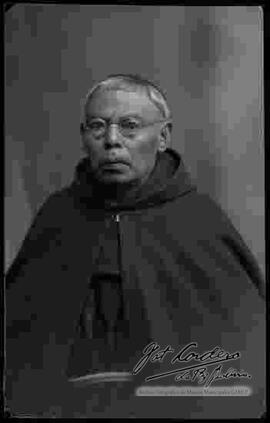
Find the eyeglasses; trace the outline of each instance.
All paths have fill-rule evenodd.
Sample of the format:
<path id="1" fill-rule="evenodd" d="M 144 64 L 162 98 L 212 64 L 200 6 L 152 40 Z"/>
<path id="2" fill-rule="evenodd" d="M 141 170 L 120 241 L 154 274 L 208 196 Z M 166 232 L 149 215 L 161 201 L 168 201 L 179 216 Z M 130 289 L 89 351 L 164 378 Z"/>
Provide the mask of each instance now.
<path id="1" fill-rule="evenodd" d="M 97 118 L 91 119 L 87 124 L 81 124 L 82 130 L 95 138 L 98 138 L 104 136 L 108 129 L 112 125 L 117 125 L 118 129 L 122 136 L 126 137 L 130 137 L 135 136 L 138 132 L 144 128 L 152 126 L 158 123 L 168 123 L 171 121 L 167 119 L 159 120 L 155 121 L 146 123 L 141 121 L 134 118 L 129 118 L 125 117 L 119 119 L 118 122 L 113 123 L 109 120 L 106 120 L 101 118 Z"/>

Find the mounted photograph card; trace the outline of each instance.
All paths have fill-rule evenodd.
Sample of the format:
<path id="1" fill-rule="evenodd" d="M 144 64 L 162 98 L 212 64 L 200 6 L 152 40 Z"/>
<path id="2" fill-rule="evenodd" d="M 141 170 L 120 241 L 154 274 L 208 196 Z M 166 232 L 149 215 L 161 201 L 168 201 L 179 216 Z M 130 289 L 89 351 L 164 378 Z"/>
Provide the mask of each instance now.
<path id="1" fill-rule="evenodd" d="M 265 363 L 266 359 L 265 320 L 265 242 L 263 26 L 264 10 L 257 6 L 190 6 L 53 4 L 44 2 L 7 4 L 5 11 L 5 272 L 5 344 L 4 399 L 5 415 L 11 417 L 236 419 L 262 417 L 265 412 Z"/>

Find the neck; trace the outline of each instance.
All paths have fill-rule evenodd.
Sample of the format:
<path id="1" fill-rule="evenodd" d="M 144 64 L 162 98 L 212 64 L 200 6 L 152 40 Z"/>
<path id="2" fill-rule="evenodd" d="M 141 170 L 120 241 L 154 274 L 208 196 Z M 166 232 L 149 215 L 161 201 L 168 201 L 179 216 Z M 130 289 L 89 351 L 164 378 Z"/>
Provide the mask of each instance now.
<path id="1" fill-rule="evenodd" d="M 139 192 L 141 188 L 149 178 L 152 172 L 146 174 L 143 178 L 124 183 L 109 183 L 105 184 L 100 181 L 95 180 L 94 187 L 94 191 L 96 196 L 104 200 L 120 202 L 124 200 L 132 199 Z"/>
<path id="2" fill-rule="evenodd" d="M 128 194 L 134 193 L 138 188 L 141 184 L 139 181 L 133 181 L 129 183 L 117 183 L 105 184 L 99 181 L 98 180 L 95 184 L 94 189 L 98 196 L 102 196 L 104 199 L 109 200 L 115 200 L 115 201 L 123 199 Z"/>

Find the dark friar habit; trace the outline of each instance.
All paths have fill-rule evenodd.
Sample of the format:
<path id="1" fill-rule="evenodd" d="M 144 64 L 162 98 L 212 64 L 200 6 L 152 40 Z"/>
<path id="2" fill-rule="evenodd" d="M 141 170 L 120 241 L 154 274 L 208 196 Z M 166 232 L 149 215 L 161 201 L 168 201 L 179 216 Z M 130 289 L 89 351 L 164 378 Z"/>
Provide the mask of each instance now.
<path id="1" fill-rule="evenodd" d="M 155 166 L 146 183 L 117 198 L 109 198 L 109 193 L 93 181 L 87 157 L 77 164 L 74 181 L 71 185 L 51 195 L 39 211 L 6 278 L 6 402 L 12 414 L 40 416 L 133 417 L 221 418 L 259 417 L 264 411 L 265 361 L 265 339 L 264 282 L 253 256 L 223 211 L 205 194 L 199 193 L 191 182 L 179 154 L 173 148 L 158 154 Z M 233 377 L 213 382 L 211 387 L 243 385 L 251 388 L 252 394 L 248 396 L 169 396 L 157 397 L 135 396 L 137 386 L 203 386 L 197 381 L 175 381 L 175 374 L 148 382 L 144 382 L 145 377 L 202 362 L 194 360 L 171 364 L 172 352 L 161 361 L 148 362 L 138 374 L 131 372 L 142 356 L 144 348 L 155 341 L 162 349 L 169 345 L 176 352 L 192 342 L 198 343 L 188 350 L 202 353 L 218 347 L 230 353 L 239 352 L 240 358 L 222 363 L 222 374 L 234 369 L 250 376 L 239 378 Z M 93 383 L 95 374 L 103 374 L 98 383 Z M 217 367 L 218 363 L 205 368 L 210 373 Z M 119 372 L 119 380 L 114 380 L 112 372 Z"/>

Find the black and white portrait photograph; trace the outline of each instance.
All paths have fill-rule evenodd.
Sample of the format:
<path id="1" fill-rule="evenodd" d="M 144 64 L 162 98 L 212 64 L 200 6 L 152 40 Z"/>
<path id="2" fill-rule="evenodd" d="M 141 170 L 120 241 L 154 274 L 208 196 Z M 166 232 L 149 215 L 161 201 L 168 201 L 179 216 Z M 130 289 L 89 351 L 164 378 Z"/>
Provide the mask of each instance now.
<path id="1" fill-rule="evenodd" d="M 44 2 L 6 3 L 4 14 L 4 175 L 4 250 L 5 271 L 4 286 L 4 410 L 7 417 L 56 418 L 129 418 L 224 419 L 260 418 L 266 414 L 265 255 L 265 173 L 263 39 L 264 8 L 257 6 L 201 6 L 173 5 L 48 3 Z"/>

